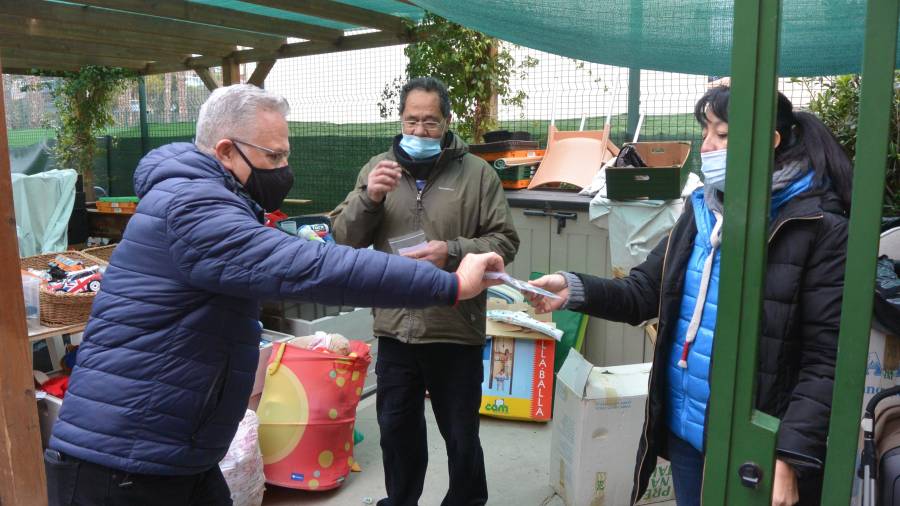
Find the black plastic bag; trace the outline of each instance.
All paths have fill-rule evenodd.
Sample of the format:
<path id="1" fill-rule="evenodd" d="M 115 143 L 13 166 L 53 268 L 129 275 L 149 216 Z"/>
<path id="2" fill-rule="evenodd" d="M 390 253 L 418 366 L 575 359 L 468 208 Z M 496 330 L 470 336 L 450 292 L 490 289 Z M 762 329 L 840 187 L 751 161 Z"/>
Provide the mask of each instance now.
<path id="1" fill-rule="evenodd" d="M 647 165 L 632 145 L 625 145 L 620 151 L 613 165 L 615 167 L 647 167 Z"/>
<path id="2" fill-rule="evenodd" d="M 891 334 L 900 336 L 900 276 L 898 276 L 899 263 L 886 256 L 880 256 L 877 263 L 874 305 L 874 315 L 879 324 Z"/>

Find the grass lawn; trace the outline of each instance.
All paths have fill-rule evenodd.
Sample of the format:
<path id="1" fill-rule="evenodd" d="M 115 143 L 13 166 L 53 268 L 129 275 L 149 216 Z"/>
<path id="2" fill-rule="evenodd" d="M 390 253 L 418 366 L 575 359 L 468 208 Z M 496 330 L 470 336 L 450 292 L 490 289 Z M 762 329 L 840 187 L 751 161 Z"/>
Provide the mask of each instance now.
<path id="1" fill-rule="evenodd" d="M 290 122 L 291 137 L 358 136 L 387 137 L 395 135 L 399 129 L 399 124 L 391 122 L 342 124 L 319 122 Z M 659 138 L 691 140 L 699 137 L 699 130 L 691 114 L 677 114 L 679 115 L 647 116 L 642 129 L 641 137 L 647 139 Z M 150 137 L 193 137 L 195 124 L 191 122 L 162 124 L 150 123 L 148 127 Z M 537 139 L 545 141 L 549 120 L 511 120 L 501 122 L 500 129 L 530 132 Z M 9 143 L 11 147 L 27 146 L 54 135 L 51 129 L 37 129 L 9 130 Z M 617 115 L 612 118 L 611 137 L 617 142 L 625 141 L 626 115 Z M 140 137 L 140 127 L 113 127 L 106 132 L 119 138 Z M 576 130 L 580 123 L 580 118 L 565 118 L 557 121 L 556 126 L 561 130 Z M 602 129 L 604 117 L 589 117 L 586 121 L 586 129 Z"/>

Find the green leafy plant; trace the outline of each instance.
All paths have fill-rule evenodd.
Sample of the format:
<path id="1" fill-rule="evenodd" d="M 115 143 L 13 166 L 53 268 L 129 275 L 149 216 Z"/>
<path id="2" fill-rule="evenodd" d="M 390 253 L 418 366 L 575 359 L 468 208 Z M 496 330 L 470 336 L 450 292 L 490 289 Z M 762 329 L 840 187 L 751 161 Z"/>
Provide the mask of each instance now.
<path id="1" fill-rule="evenodd" d="M 503 43 L 480 32 L 463 27 L 431 13 L 426 13 L 421 23 L 411 28 L 419 41 L 409 44 L 404 51 L 409 60 L 407 67 L 407 78 L 433 76 L 442 80 L 448 87 L 456 131 L 465 139 L 476 142 L 482 141 L 483 134 L 497 126 L 497 96 L 503 96 L 502 104 L 522 107 L 527 96 L 522 90 L 512 93 L 510 86 L 510 77 L 517 74 L 523 78 L 527 75 L 527 70 L 539 64 L 537 59 L 529 57 L 518 63 Z M 406 79 L 398 77 L 385 85 L 379 105 L 381 116 L 385 118 L 390 117 L 399 105 L 399 92 Z"/>
<path id="2" fill-rule="evenodd" d="M 92 167 L 97 148 L 96 137 L 115 122 L 111 109 L 114 101 L 136 75 L 132 72 L 124 69 L 94 66 L 84 66 L 79 71 L 64 73 L 61 79 L 41 83 L 50 89 L 53 97 L 56 113 L 49 123 L 56 132 L 56 143 L 53 154 L 59 167 L 72 168 L 82 175 L 87 200 L 94 200 Z"/>
<path id="3" fill-rule="evenodd" d="M 809 106 L 810 111 L 816 114 L 834 134 L 851 158 L 855 157 L 859 109 L 860 75 L 840 75 L 842 76 L 799 79 L 813 96 Z M 890 118 L 890 133 L 883 211 L 883 216 L 900 216 L 900 98 L 900 72 L 896 72 L 894 80 L 895 84 Z"/>

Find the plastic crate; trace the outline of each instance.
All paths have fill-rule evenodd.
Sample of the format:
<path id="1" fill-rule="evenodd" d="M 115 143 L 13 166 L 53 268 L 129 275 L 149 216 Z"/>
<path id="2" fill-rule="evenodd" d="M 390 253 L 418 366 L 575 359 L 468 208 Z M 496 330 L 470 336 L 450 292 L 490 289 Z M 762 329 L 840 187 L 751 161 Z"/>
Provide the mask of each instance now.
<path id="1" fill-rule="evenodd" d="M 329 216 L 323 215 L 311 215 L 309 216 L 302 216 L 286 218 L 277 222 L 275 226 L 278 229 L 292 235 L 296 235 L 296 231 L 304 225 L 326 224 L 328 227 L 330 233 L 332 226 Z"/>

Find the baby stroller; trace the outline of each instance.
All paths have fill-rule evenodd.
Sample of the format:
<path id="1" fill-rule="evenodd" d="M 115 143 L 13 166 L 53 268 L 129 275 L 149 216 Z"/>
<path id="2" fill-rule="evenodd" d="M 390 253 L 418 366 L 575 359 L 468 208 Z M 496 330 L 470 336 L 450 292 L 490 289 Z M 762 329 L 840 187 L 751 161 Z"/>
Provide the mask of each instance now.
<path id="1" fill-rule="evenodd" d="M 863 446 L 858 473 L 862 480 L 861 506 L 868 506 L 900 504 L 900 385 L 877 392 L 868 403 L 865 409 L 861 424 L 863 432 Z M 892 260 L 885 255 L 878 259 L 875 292 L 873 324 L 888 333 L 900 336 L 900 263 Z M 885 234 L 882 234 L 882 247 L 885 246 Z M 897 228 L 889 232 L 898 232 Z"/>
<path id="2" fill-rule="evenodd" d="M 863 449 L 860 461 L 859 473 L 862 480 L 862 506 L 875 506 L 900 504 L 900 395 L 900 385 L 878 392 L 868 403 L 862 420 L 863 436 Z"/>

